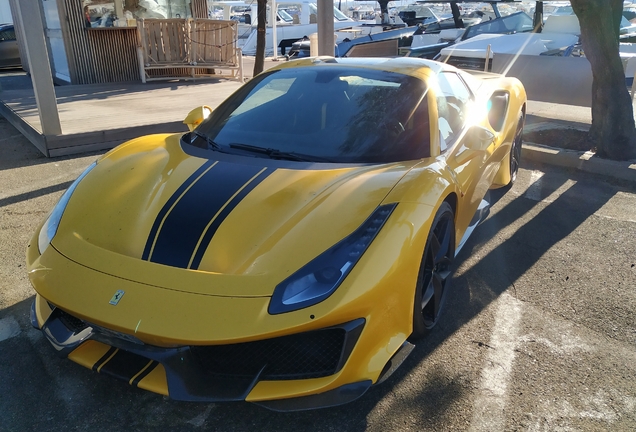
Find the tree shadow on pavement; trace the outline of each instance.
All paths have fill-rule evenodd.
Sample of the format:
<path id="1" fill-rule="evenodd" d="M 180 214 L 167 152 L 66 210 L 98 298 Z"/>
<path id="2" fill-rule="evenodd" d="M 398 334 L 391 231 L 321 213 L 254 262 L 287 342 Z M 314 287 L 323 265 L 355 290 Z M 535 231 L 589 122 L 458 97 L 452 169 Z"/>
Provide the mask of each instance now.
<path id="1" fill-rule="evenodd" d="M 511 294 L 515 296 L 515 283 L 553 247 L 566 238 L 576 230 L 610 200 L 615 192 L 609 187 L 606 194 L 591 196 L 585 193 L 590 189 L 585 184 L 585 179 L 574 182 L 565 171 L 552 170 L 541 179 L 541 187 L 533 193 L 540 200 L 527 198 L 525 193 L 515 198 L 481 224 L 458 257 L 460 264 L 472 263 L 455 282 L 465 290 L 456 292 L 450 308 L 454 311 L 462 310 L 468 313 L 455 314 L 451 312 L 450 316 L 457 328 L 467 322 L 505 291 L 512 288 Z M 526 217 L 527 222 L 513 232 L 503 235 L 504 229 Z M 499 244 L 489 251 L 485 246 L 494 239 Z"/>

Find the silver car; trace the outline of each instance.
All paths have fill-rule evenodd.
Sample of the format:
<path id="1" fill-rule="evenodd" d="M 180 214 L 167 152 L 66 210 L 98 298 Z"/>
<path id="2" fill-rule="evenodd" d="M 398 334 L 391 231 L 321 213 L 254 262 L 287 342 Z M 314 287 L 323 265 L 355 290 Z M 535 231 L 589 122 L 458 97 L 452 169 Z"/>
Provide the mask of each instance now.
<path id="1" fill-rule="evenodd" d="M 0 68 L 19 67 L 21 66 L 21 59 L 19 53 L 18 45 L 13 24 L 0 24 Z"/>

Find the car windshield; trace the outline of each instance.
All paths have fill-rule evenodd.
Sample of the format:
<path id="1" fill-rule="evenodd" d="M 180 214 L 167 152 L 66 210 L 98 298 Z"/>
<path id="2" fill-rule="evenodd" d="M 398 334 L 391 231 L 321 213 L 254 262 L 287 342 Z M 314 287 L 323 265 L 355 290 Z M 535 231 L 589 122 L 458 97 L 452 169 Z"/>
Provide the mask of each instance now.
<path id="1" fill-rule="evenodd" d="M 468 28 L 461 40 L 465 40 L 481 34 L 507 34 L 533 31 L 534 27 L 532 18 L 523 12 L 519 12 L 504 17 L 480 23 L 472 26 Z"/>
<path id="2" fill-rule="evenodd" d="M 253 156 L 278 158 L 284 153 L 303 156 L 303 160 L 349 163 L 378 163 L 417 159 L 429 156 L 429 127 L 425 85 L 422 80 L 398 73 L 328 64 L 306 67 L 290 68 L 264 73 L 250 81 L 223 103 L 197 128 L 196 134 L 203 139 L 193 139 L 191 144 L 199 147 L 239 153 L 250 152 Z"/>
<path id="3" fill-rule="evenodd" d="M 415 4 L 404 6 L 399 6 L 397 9 L 398 12 L 415 12 L 415 16 L 419 18 L 420 17 L 428 17 L 435 18 L 436 16 L 432 10 L 428 7 Z"/>
<path id="4" fill-rule="evenodd" d="M 350 21 L 350 19 L 343 13 L 337 8 L 334 6 L 333 10 L 334 14 L 334 18 L 338 21 Z M 318 7 L 316 3 L 309 3 L 309 10 L 310 14 L 318 15 Z"/>
<path id="5" fill-rule="evenodd" d="M 283 9 L 278 9 L 278 15 L 281 20 L 285 22 L 292 23 L 294 18 Z"/>

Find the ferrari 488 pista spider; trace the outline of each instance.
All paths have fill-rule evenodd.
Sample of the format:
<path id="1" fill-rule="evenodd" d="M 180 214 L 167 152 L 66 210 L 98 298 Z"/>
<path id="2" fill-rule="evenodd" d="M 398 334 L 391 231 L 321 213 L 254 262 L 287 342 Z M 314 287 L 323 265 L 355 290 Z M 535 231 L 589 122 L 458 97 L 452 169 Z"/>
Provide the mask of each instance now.
<path id="1" fill-rule="evenodd" d="M 92 163 L 69 188 L 34 235 L 27 249 L 29 277 L 37 293 L 32 310 L 32 325 L 41 330 L 59 354 L 97 372 L 124 379 L 133 385 L 182 401 L 251 401 L 275 410 L 298 410 L 342 404 L 358 398 L 371 386 L 385 380 L 413 349 L 413 342 L 427 334 L 438 322 L 458 251 L 487 210 L 487 191 L 513 183 L 519 164 L 526 95 L 519 80 L 486 73 L 469 74 L 444 64 L 418 59 L 354 59 L 310 58 L 282 64 L 253 78 L 214 110 L 201 106 L 185 118 L 191 132 L 147 136 L 124 143 Z"/>

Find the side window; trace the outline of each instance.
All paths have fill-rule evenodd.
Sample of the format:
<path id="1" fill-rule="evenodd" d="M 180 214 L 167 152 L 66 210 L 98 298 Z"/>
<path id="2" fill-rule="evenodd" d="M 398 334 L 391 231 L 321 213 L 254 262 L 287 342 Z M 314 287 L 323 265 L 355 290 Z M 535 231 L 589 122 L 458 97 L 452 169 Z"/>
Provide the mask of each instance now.
<path id="1" fill-rule="evenodd" d="M 455 72 L 443 72 L 438 75 L 438 82 L 441 92 L 437 96 L 438 118 L 438 123 L 440 134 L 440 144 L 442 153 L 457 139 L 465 125 L 469 103 L 472 99 L 472 95 L 464 83 Z"/>

